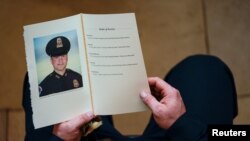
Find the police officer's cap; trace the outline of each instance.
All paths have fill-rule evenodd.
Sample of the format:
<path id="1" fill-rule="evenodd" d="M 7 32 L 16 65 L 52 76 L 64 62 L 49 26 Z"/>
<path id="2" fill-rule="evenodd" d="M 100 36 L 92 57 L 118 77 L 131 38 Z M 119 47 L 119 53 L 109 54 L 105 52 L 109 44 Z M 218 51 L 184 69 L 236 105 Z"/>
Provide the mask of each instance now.
<path id="1" fill-rule="evenodd" d="M 70 49 L 70 43 L 69 39 L 65 38 L 67 37 L 61 36 L 57 36 L 59 37 L 56 37 L 50 40 L 46 46 L 46 53 L 50 56 L 58 56 L 63 55 L 68 53 Z"/>

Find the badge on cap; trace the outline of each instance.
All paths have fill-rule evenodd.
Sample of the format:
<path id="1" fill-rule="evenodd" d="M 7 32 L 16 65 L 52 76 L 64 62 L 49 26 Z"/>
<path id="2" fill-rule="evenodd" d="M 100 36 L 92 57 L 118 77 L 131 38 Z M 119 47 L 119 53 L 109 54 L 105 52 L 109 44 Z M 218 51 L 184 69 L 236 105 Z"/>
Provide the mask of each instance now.
<path id="1" fill-rule="evenodd" d="M 76 88 L 80 86 L 78 80 L 74 79 L 73 81 L 73 85 L 75 89 Z"/>
<path id="2" fill-rule="evenodd" d="M 60 37 L 58 38 L 57 39 L 57 43 L 56 47 L 58 48 L 63 47 L 62 39 Z"/>

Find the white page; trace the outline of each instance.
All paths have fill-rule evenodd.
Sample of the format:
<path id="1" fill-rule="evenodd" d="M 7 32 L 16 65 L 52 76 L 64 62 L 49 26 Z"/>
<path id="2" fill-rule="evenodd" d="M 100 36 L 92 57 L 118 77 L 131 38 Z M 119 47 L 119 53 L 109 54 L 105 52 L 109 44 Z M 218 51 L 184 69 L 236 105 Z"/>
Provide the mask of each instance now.
<path id="1" fill-rule="evenodd" d="M 139 93 L 143 90 L 149 91 L 149 89 L 145 67 L 142 54 L 135 17 L 134 13 L 129 13 L 125 14 L 109 14 L 105 15 L 83 14 L 84 31 L 85 35 L 87 55 L 89 64 L 91 88 L 93 99 L 95 113 L 101 115 L 108 115 L 142 111 L 147 109 L 139 97 Z"/>
<path id="2" fill-rule="evenodd" d="M 61 122 L 72 118 L 82 113 L 92 110 L 91 102 L 91 98 L 89 90 L 88 77 L 86 64 L 86 60 L 81 19 L 81 14 L 73 16 L 66 18 L 42 23 L 30 25 L 24 27 L 24 33 L 26 52 L 26 57 L 28 68 L 29 79 L 30 84 L 32 109 L 33 113 L 33 120 L 35 128 L 39 128 Z M 83 87 L 40 97 L 38 87 L 40 81 L 54 69 L 50 63 L 50 58 L 45 52 L 45 47 L 48 41 L 52 38 L 57 36 L 64 36 L 70 39 L 71 43 L 71 48 L 68 54 L 68 63 L 67 67 L 73 70 L 77 71 L 82 75 L 83 81 Z M 77 66 L 77 62 L 79 62 Z"/>

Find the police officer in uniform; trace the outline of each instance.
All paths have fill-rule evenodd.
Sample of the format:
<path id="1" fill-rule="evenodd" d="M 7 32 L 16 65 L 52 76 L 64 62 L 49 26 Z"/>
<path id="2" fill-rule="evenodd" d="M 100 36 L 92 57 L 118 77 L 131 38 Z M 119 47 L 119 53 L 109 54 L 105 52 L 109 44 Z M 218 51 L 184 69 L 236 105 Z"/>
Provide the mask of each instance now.
<path id="1" fill-rule="evenodd" d="M 70 40 L 63 36 L 59 36 L 52 39 L 47 43 L 46 47 L 46 51 L 47 55 L 51 57 L 51 63 L 54 69 L 54 71 L 47 76 L 39 85 L 39 88 L 40 96 L 43 96 L 72 89 L 81 87 L 83 86 L 82 81 L 82 76 L 78 73 L 72 70 L 67 68 L 68 57 L 67 53 L 69 52 L 70 48 Z"/>

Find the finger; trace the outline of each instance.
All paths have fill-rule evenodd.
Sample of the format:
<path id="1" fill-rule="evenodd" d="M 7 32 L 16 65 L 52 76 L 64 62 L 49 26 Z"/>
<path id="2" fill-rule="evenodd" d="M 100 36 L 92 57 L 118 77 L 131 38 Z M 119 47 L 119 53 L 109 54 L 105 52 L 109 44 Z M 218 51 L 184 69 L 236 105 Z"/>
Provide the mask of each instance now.
<path id="1" fill-rule="evenodd" d="M 162 95 L 163 95 L 167 94 L 172 93 L 173 89 L 174 89 L 171 85 L 167 83 L 163 80 L 157 77 L 149 77 L 148 80 L 150 86 L 152 87 L 158 92 Z"/>
<path id="2" fill-rule="evenodd" d="M 147 93 L 143 91 L 140 93 L 140 96 L 144 103 L 151 109 L 154 114 L 155 112 L 156 111 L 159 106 L 160 108 L 161 103 L 158 102 L 155 98 L 156 97 L 154 97 L 150 94 Z"/>
<path id="3" fill-rule="evenodd" d="M 69 125 L 71 125 L 71 127 L 75 129 L 79 128 L 83 125 L 90 121 L 94 118 L 94 114 L 92 112 L 88 112 L 84 114 L 82 114 L 76 117 L 69 121 L 68 122 Z"/>

